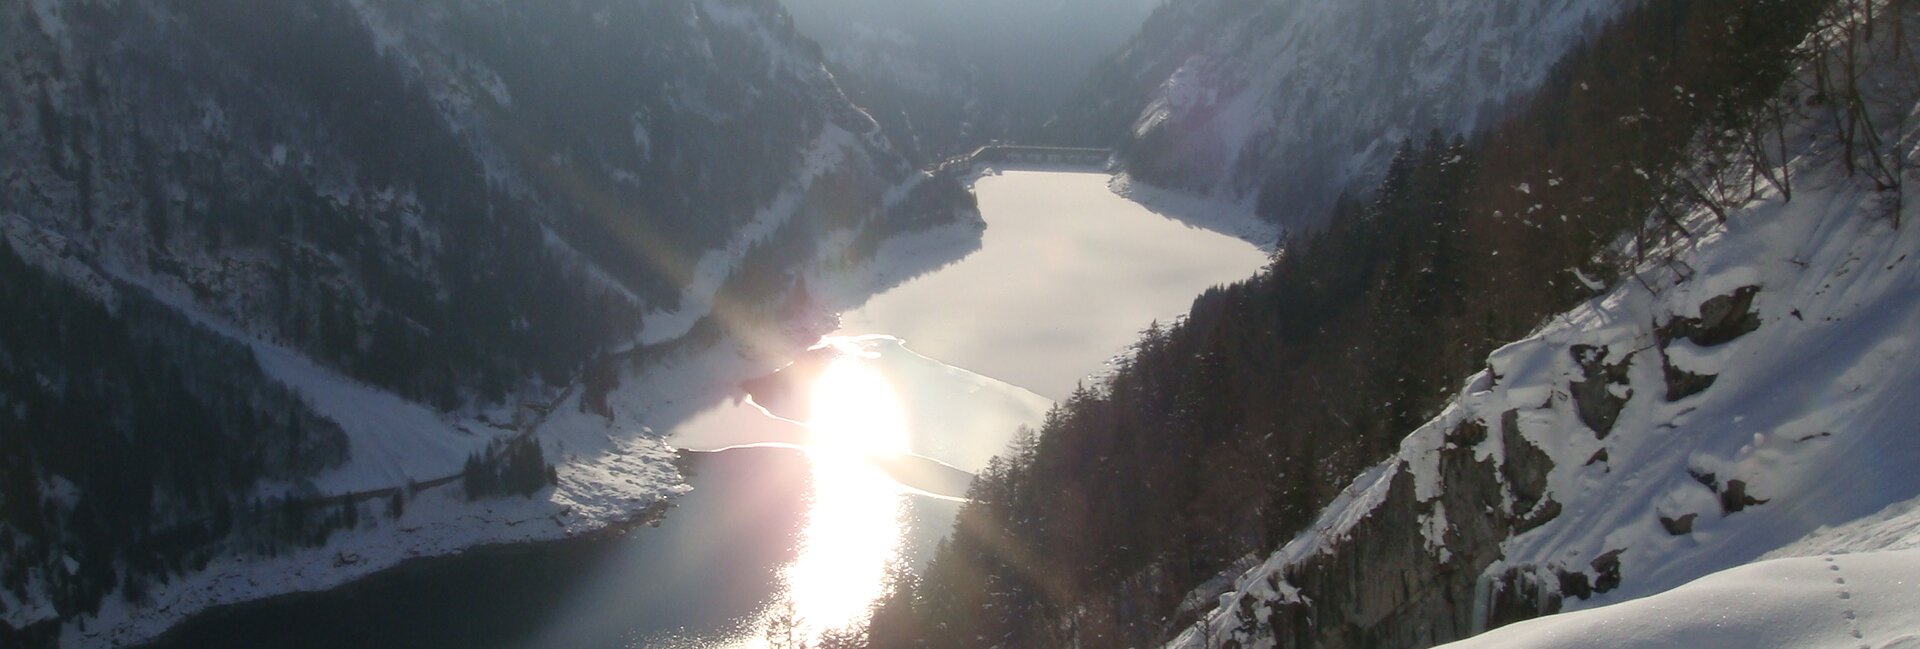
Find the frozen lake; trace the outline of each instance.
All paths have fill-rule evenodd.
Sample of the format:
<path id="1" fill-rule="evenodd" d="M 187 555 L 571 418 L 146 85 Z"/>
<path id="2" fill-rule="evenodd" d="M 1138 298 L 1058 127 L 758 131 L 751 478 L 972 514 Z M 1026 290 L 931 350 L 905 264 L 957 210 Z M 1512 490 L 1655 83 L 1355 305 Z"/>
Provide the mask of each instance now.
<path id="1" fill-rule="evenodd" d="M 962 487 L 938 475 L 920 482 L 900 477 L 928 467 L 964 478 L 1004 446 L 1019 425 L 1038 426 L 1047 408 L 1129 346 L 1150 321 L 1176 318 L 1207 287 L 1248 277 L 1266 262 L 1265 252 L 1239 239 L 1185 225 L 1110 192 L 1106 174 L 1011 168 L 974 183 L 987 226 L 981 248 L 955 264 L 899 285 L 845 315 L 818 373 L 806 374 L 779 419 L 736 394 L 668 432 L 675 447 L 721 452 L 692 456 L 694 492 L 677 503 L 661 529 L 641 528 L 621 538 L 530 546 L 442 559 L 397 570 L 339 590 L 249 606 L 199 620 L 168 638 L 170 646 L 391 647 L 649 647 L 683 649 L 757 646 L 770 615 L 791 610 L 811 631 L 860 623 L 895 560 L 919 566 L 951 525 Z"/>
<path id="2" fill-rule="evenodd" d="M 843 315 L 841 335 L 884 334 L 897 337 L 919 354 L 1021 387 L 1054 400 L 1064 399 L 1078 382 L 1130 345 L 1152 320 L 1167 321 L 1187 312 L 1192 300 L 1208 287 L 1247 278 L 1265 263 L 1267 253 L 1249 243 L 1167 218 L 1111 192 L 1104 174 L 1013 169 L 978 179 L 974 187 L 988 226 L 981 249 L 956 264 L 904 284 L 874 298 L 858 310 Z"/>
<path id="3" fill-rule="evenodd" d="M 979 178 L 974 185 L 987 226 L 981 248 L 954 264 L 899 285 L 842 316 L 838 338 L 881 336 L 898 339 L 898 344 L 864 343 L 878 353 L 875 364 L 901 393 L 914 442 L 912 451 L 972 471 L 1001 449 L 1017 424 L 1037 425 L 1051 401 L 1063 400 L 1079 382 L 1104 371 L 1110 359 L 1126 350 L 1151 321 L 1166 322 L 1187 312 L 1193 298 L 1207 288 L 1249 277 L 1266 262 L 1266 252 L 1240 239 L 1187 225 L 1112 193 L 1105 174 L 1050 170 L 1012 169 Z M 767 424 L 756 408 L 723 403 L 676 428 L 671 439 L 677 447 L 711 451 L 759 443 L 804 443 L 802 430 L 779 423 Z"/>

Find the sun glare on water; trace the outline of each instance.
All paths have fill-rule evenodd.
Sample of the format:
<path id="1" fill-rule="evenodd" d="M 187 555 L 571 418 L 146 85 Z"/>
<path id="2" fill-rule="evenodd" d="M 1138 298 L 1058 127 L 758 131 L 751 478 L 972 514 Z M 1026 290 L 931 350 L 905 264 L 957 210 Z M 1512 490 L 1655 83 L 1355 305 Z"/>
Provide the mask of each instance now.
<path id="1" fill-rule="evenodd" d="M 813 491 L 808 516 L 798 542 L 798 557 L 783 570 L 786 602 L 776 602 L 763 625 L 766 644 L 792 646 L 787 638 L 815 644 L 827 631 L 856 629 L 867 622 L 873 604 L 886 592 L 889 564 L 898 556 L 903 539 L 904 491 L 871 461 L 909 451 L 907 424 L 900 404 L 885 376 L 854 354 L 835 359 L 816 380 L 812 394 L 809 426 L 812 436 L 809 453 Z"/>
<path id="2" fill-rule="evenodd" d="M 898 400 L 886 377 L 857 356 L 844 355 L 833 361 L 816 379 L 812 394 L 810 413 L 813 446 L 826 453 L 856 457 L 896 455 L 908 451 L 907 425 Z"/>

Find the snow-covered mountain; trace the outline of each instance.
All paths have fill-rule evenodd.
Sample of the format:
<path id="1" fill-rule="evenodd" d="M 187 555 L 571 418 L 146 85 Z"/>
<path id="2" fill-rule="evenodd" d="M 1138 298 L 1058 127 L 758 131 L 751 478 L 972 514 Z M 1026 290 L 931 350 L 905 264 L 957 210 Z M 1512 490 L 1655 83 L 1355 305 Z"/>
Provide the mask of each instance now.
<path id="1" fill-rule="evenodd" d="M 989 134 L 1004 129 L 1004 115 L 995 115 L 996 107 L 988 104 L 989 81 L 985 72 L 956 54 L 898 27 L 827 19 L 812 31 L 837 79 L 853 99 L 902 140 L 898 143 L 905 153 L 923 161 L 937 160 L 985 141 Z"/>
<path id="2" fill-rule="evenodd" d="M 1372 186 L 1400 143 L 1438 128 L 1444 133 L 1471 133 L 1540 83 L 1554 64 L 1586 34 L 1633 3 L 1623 0 L 1446 0 L 1432 3 L 1400 0 L 1205 0 L 1163 5 L 1126 47 L 1102 65 L 1057 115 L 1052 126 L 1062 139 L 1118 145 L 1133 176 L 1154 184 L 1234 201 L 1259 202 L 1263 213 L 1287 223 L 1316 223 L 1343 189 Z"/>
<path id="3" fill-rule="evenodd" d="M 1762 190 L 1749 202 L 1674 222 L 1688 232 L 1655 249 L 1615 285 L 1487 357 L 1486 370 L 1469 378 L 1442 413 L 1406 438 L 1394 456 L 1359 477 L 1307 529 L 1255 567 L 1232 579 L 1215 608 L 1170 647 L 1426 645 L 1565 610 L 1594 610 L 1519 626 L 1461 646 L 1907 646 L 1917 629 L 1902 572 L 1873 569 L 1912 562 L 1911 553 L 1833 559 L 1880 573 L 1863 585 L 1861 609 L 1821 611 L 1801 625 L 1783 612 L 1817 600 L 1852 598 L 1845 584 L 1861 575 L 1806 576 L 1829 568 L 1816 561 L 1761 564 L 1687 585 L 1704 576 L 1767 558 L 1909 549 L 1920 543 L 1920 521 L 1910 514 L 1919 495 L 1920 415 L 1908 401 L 1920 388 L 1913 333 L 1920 330 L 1920 241 L 1901 182 L 1876 182 L 1860 172 L 1855 150 L 1821 130 L 1824 101 L 1799 102 L 1798 85 L 1790 84 L 1784 104 L 1806 112 L 1780 136 L 1791 144 L 1792 192 Z M 1862 115 L 1883 124 L 1907 124 L 1919 106 L 1920 81 L 1888 66 L 1867 65 Z M 1910 43 L 1860 38 L 1867 14 L 1839 12 L 1808 43 L 1852 42 L 1862 60 L 1912 57 Z M 1920 151 L 1909 126 L 1882 151 L 1908 169 Z M 1708 607 L 1731 590 L 1778 578 L 1780 588 Z M 1684 611 L 1724 615 L 1710 627 L 1681 618 Z M 1769 632 L 1790 627 L 1806 636 L 1766 637 Z M 1806 69 L 1802 82 L 1833 74 Z"/>
<path id="4" fill-rule="evenodd" d="M 774 0 L 567 0 L 523 5 L 486 0 L 254 2 L 35 0 L 0 4 L 0 313 L 8 313 L 0 352 L 0 643 L 132 643 L 205 606 L 333 584 L 414 555 L 453 551 L 474 543 L 575 534 L 634 516 L 679 487 L 667 449 L 630 418 L 615 430 L 608 392 L 691 390 L 692 382 L 635 383 L 632 349 L 704 332 L 709 341 L 769 319 L 825 240 L 871 242 L 966 214 L 965 193 L 912 170 L 869 117 L 849 100 Z M 462 499 L 556 484 L 548 497 L 507 506 Z"/>
<path id="5" fill-rule="evenodd" d="M 10 7 L 7 218 L 26 229 L 54 234 L 103 273 L 179 298 L 255 334 L 293 346 L 358 377 L 446 407 L 474 399 L 497 400 L 528 375 L 556 384 L 595 347 L 634 335 L 640 313 L 675 307 L 703 251 L 722 246 L 811 166 L 849 146 L 861 155 L 836 159 L 882 188 L 905 179 L 908 170 L 884 148 L 873 122 L 848 103 L 775 3 L 742 0 L 561 3 L 536 9 L 482 2 L 339 2 L 287 8 L 250 4 L 48 2 Z"/>

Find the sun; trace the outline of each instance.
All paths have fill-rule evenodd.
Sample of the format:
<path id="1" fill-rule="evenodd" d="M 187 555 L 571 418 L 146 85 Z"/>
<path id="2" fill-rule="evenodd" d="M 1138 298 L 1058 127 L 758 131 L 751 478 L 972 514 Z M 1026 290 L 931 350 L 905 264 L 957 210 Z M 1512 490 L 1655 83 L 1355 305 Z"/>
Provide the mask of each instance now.
<path id="1" fill-rule="evenodd" d="M 902 454 L 909 451 L 907 425 L 898 398 L 884 375 L 857 356 L 847 355 L 834 359 L 815 381 L 811 397 L 809 419 L 813 446 L 822 451 L 852 456 L 882 456 Z"/>

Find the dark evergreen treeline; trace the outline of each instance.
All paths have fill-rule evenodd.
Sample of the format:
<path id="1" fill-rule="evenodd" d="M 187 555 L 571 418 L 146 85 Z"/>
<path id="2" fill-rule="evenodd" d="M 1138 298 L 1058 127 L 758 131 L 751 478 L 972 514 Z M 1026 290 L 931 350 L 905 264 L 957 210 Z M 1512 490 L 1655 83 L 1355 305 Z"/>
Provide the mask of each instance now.
<path id="1" fill-rule="evenodd" d="M 876 614 L 869 641 L 875 646 L 1143 646 L 1184 624 L 1174 613 L 1186 591 L 1249 554 L 1269 552 L 1302 528 L 1351 476 L 1388 455 L 1399 438 L 1426 420 L 1497 345 L 1524 335 L 1549 316 L 1595 294 L 1578 276 L 1610 281 L 1622 268 L 1610 244 L 1638 233 L 1656 209 L 1685 210 L 1696 200 L 1679 172 L 1702 134 L 1755 130 L 1796 60 L 1796 49 L 1829 3 L 1819 0 L 1677 0 L 1640 5 L 1568 56 L 1537 95 L 1515 107 L 1510 118 L 1471 142 L 1435 135 L 1403 147 L 1380 186 L 1365 199 L 1343 199 L 1324 230 L 1291 238 L 1269 269 L 1251 280 L 1205 293 L 1184 322 L 1146 330 L 1129 361 L 1104 384 L 1080 390 L 978 476 L 958 520 L 918 586 L 892 598 Z"/>
<path id="2" fill-rule="evenodd" d="M 529 496 L 540 489 L 557 484 L 557 475 L 554 467 L 546 461 L 543 450 L 538 440 L 529 436 L 515 436 L 510 438 L 498 438 L 490 442 L 483 452 L 470 455 L 464 465 L 461 476 L 464 490 L 469 500 L 508 495 Z"/>
<path id="3" fill-rule="evenodd" d="M 250 494 L 263 482 L 295 483 L 346 458 L 347 439 L 333 422 L 317 415 L 285 387 L 261 374 L 251 349 L 193 323 L 136 290 L 122 287 L 115 309 L 25 263 L 10 244 L 0 243 L 0 374 L 0 551 L 0 586 L 16 594 L 37 583 L 63 617 L 96 610 L 102 595 L 121 586 L 134 599 L 145 584 L 205 564 L 247 509 L 262 506 Z M 305 516 L 284 525 L 263 537 L 296 538 L 307 532 Z"/>

